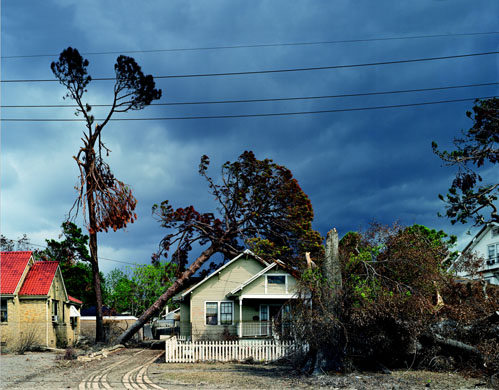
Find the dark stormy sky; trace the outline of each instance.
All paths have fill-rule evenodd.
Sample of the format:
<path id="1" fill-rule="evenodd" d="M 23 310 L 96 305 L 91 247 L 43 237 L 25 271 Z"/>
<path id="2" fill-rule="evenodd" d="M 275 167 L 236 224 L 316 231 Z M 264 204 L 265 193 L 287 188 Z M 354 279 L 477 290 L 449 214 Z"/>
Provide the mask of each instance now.
<path id="1" fill-rule="evenodd" d="M 117 178 L 131 185 L 138 200 L 138 221 L 124 231 L 99 235 L 101 266 L 105 272 L 127 264 L 112 261 L 147 263 L 165 232 L 151 214 L 151 206 L 168 198 L 175 207 L 193 204 L 201 211 L 212 211 L 215 206 L 197 169 L 202 154 L 212 157 L 211 173 L 217 177 L 221 163 L 234 160 L 245 150 L 253 150 L 259 159 L 269 158 L 290 168 L 313 203 L 315 214 L 314 226 L 323 235 L 334 226 L 342 234 L 365 227 L 374 220 L 384 223 L 422 224 L 458 235 L 462 247 L 470 238 L 465 233 L 469 226 L 451 226 L 447 219 L 436 217 L 444 204 L 436 197 L 450 186 L 454 170 L 443 166 L 431 149 L 432 139 L 444 147 L 473 123 L 465 116 L 476 98 L 498 95 L 497 84 L 468 87 L 461 86 L 498 82 L 498 55 L 494 54 L 410 62 L 399 61 L 495 52 L 499 49 L 499 3 L 495 0 L 344 1 L 236 0 L 105 1 L 37 0 L 29 1 L 1 1 L 1 233 L 12 239 L 26 233 L 34 244 L 44 244 L 46 238 L 57 238 L 62 221 L 73 203 L 78 172 L 72 156 L 79 151 L 84 124 L 77 122 L 26 121 L 12 122 L 5 119 L 74 119 L 73 108 L 10 108 L 6 105 L 57 105 L 69 103 L 62 98 L 66 90 L 56 82 L 4 82 L 8 80 L 54 79 L 49 65 L 65 47 L 74 46 L 90 60 L 89 72 L 94 78 L 112 76 L 117 53 L 134 56 L 146 74 L 157 76 L 295 69 L 394 62 L 398 63 L 277 73 L 158 79 L 156 85 L 164 91 L 160 103 L 311 97 L 451 87 L 457 88 L 317 99 L 215 104 L 152 106 L 140 111 L 118 114 L 115 118 L 166 118 L 331 111 L 296 115 L 200 119 L 110 122 L 103 132 L 103 140 L 112 151 L 108 161 Z M 85 99 L 91 104 L 110 103 L 112 82 L 92 81 Z M 106 114 L 105 108 L 95 108 L 97 118 Z M 491 167 L 485 176 L 498 177 Z M 364 109 L 396 105 L 410 105 L 403 107 Z M 449 103 L 435 103 L 461 99 L 469 100 Z"/>

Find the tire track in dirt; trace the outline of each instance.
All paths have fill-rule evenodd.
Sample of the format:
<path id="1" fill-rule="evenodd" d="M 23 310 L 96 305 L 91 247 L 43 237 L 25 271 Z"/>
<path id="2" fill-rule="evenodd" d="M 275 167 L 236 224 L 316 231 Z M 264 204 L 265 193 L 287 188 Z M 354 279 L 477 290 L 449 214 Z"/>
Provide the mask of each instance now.
<path id="1" fill-rule="evenodd" d="M 153 383 L 147 375 L 147 371 L 148 367 L 165 353 L 163 351 L 148 361 L 144 364 L 133 369 L 127 372 L 123 377 L 122 382 L 127 390 L 139 389 L 148 390 L 146 389 L 167 390 Z"/>
<path id="2" fill-rule="evenodd" d="M 92 390 L 98 390 L 103 388 L 108 390 L 112 389 L 107 379 L 107 375 L 115 368 L 123 364 L 129 360 L 142 353 L 147 350 L 144 349 L 137 352 L 132 355 L 118 361 L 112 364 L 92 373 L 79 384 L 79 390 L 91 389 Z"/>

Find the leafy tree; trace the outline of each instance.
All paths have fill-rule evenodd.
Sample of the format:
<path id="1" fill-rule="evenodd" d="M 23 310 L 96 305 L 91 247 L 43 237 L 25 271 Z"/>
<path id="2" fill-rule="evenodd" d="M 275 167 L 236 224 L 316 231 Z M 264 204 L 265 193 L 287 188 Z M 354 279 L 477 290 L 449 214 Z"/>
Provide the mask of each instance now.
<path id="1" fill-rule="evenodd" d="M 446 273 L 446 262 L 455 255 L 452 249 L 456 237 L 448 237 L 444 232 L 417 225 L 406 227 L 397 225 L 387 226 L 375 223 L 365 232 L 350 232 L 343 237 L 339 245 L 339 260 L 341 264 L 341 282 L 334 286 L 326 276 L 326 270 L 319 268 L 306 270 L 301 281 L 301 288 L 305 296 L 311 293 L 312 305 L 305 299 L 296 309 L 293 316 L 296 339 L 310 346 L 309 351 L 322 351 L 322 355 L 328 357 L 320 369 L 327 370 L 345 368 L 351 363 L 361 365 L 377 362 L 387 365 L 397 365 L 408 359 L 419 339 L 429 329 L 441 307 L 437 297 L 451 285 L 451 276 Z M 301 366 L 310 371 L 317 368 L 318 361 L 309 354 Z"/>
<path id="2" fill-rule="evenodd" d="M 67 221 L 62 223 L 61 227 L 63 231 L 61 235 L 64 239 L 62 241 L 52 240 L 46 240 L 47 248 L 36 253 L 37 257 L 43 260 L 49 260 L 58 261 L 64 280 L 68 294 L 82 300 L 85 306 L 96 306 L 96 295 L 93 285 L 92 270 L 90 264 L 90 255 L 88 249 L 89 236 L 83 234 L 81 229 L 71 222 Z M 105 281 L 104 276 L 100 272 L 100 284 L 105 287 Z M 106 289 L 103 288 L 104 294 Z"/>
<path id="3" fill-rule="evenodd" d="M 499 222 L 499 215 L 497 209 L 497 201 L 499 193 L 499 183 L 496 175 L 492 183 L 483 183 L 483 178 L 479 171 L 483 171 L 491 165 L 499 163 L 499 98 L 493 98 L 486 100 L 477 100 L 472 112 L 467 111 L 467 116 L 473 119 L 474 124 L 462 137 L 454 139 L 455 151 L 440 151 L 437 144 L 433 142 L 432 147 L 434 152 L 448 165 L 458 167 L 458 171 L 446 196 L 439 195 L 440 199 L 446 202 L 446 215 L 453 224 L 457 222 L 466 223 L 471 219 L 476 226 L 492 222 Z"/>
<path id="4" fill-rule="evenodd" d="M 171 285 L 175 273 L 176 265 L 171 263 L 161 263 L 153 265 L 136 265 L 127 269 L 128 273 L 118 269 L 111 271 L 107 278 L 109 290 L 108 305 L 119 312 L 129 311 L 133 315 L 140 315 L 157 300 L 160 295 Z"/>
<path id="5" fill-rule="evenodd" d="M 106 278 L 109 291 L 108 297 L 106 303 L 106 305 L 120 313 L 129 311 L 134 313 L 134 302 L 133 297 L 135 288 L 136 288 L 135 284 L 131 281 L 126 273 L 120 269 L 114 269 L 108 274 Z"/>
<path id="6" fill-rule="evenodd" d="M 210 192 L 218 204 L 217 213 L 200 213 L 192 206 L 175 209 L 166 201 L 152 209 L 162 226 L 170 231 L 160 243 L 160 251 L 152 261 L 158 261 L 161 254 L 167 255 L 171 252 L 171 260 L 179 265 L 178 278 L 156 302 L 119 338 L 118 343 L 126 342 L 150 318 L 161 309 L 172 296 L 182 289 L 188 279 L 216 253 L 222 254 L 226 259 L 234 257 L 247 245 L 254 249 L 263 256 L 277 257 L 291 265 L 304 268 L 304 252 L 311 252 L 314 259 L 322 259 L 324 251 L 320 234 L 312 229 L 313 211 L 309 198 L 303 191 L 289 169 L 275 163 L 271 159 L 258 160 L 252 152 L 245 151 L 235 162 L 227 162 L 222 167 L 221 183 L 217 184 L 207 173 L 210 158 L 202 156 L 199 172 L 207 181 Z M 188 268 L 189 255 L 193 249 L 193 245 L 201 245 L 202 251 Z"/>
<path id="7" fill-rule="evenodd" d="M 30 240 L 25 233 L 24 235 L 16 240 L 9 239 L 5 236 L 4 235 L 0 235 L 0 249 L 3 251 L 15 251 L 13 250 L 22 251 L 30 250 L 31 245 Z"/>
<path id="8" fill-rule="evenodd" d="M 153 101 L 161 97 L 161 90 L 156 90 L 152 75 L 144 75 L 140 67 L 132 57 L 119 56 L 114 67 L 115 71 L 115 80 L 112 105 L 103 122 L 94 126 L 95 119 L 91 112 L 92 106 L 84 102 L 83 98 L 91 79 L 87 71 L 89 62 L 80 55 L 78 50 L 69 47 L 60 54 L 58 61 L 51 64 L 52 73 L 68 91 L 65 97 L 74 100 L 77 106 L 76 115 L 82 114 L 87 128 L 82 139 L 83 145 L 74 158 L 77 163 L 80 173 L 77 198 L 72 210 L 83 208 L 84 217 L 89 234 L 90 260 L 97 305 L 96 326 L 96 342 L 104 341 L 104 332 L 102 320 L 102 291 L 100 281 L 97 248 L 97 233 L 111 228 L 115 231 L 124 227 L 136 219 L 135 209 L 136 201 L 129 187 L 115 178 L 109 166 L 103 159 L 102 151 L 108 154 L 110 151 L 101 140 L 101 133 L 114 113 L 142 109 Z"/>

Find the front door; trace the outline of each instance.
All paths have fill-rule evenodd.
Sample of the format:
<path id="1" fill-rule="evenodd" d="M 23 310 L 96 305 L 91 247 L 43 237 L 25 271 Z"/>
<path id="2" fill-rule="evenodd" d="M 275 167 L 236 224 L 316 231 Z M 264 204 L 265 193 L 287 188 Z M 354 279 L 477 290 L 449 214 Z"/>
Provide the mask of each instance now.
<path id="1" fill-rule="evenodd" d="M 275 326 L 279 326 L 280 322 L 282 305 L 276 304 L 264 304 L 260 306 L 260 319 L 261 323 L 260 328 L 260 336 L 273 336 L 273 329 Z"/>

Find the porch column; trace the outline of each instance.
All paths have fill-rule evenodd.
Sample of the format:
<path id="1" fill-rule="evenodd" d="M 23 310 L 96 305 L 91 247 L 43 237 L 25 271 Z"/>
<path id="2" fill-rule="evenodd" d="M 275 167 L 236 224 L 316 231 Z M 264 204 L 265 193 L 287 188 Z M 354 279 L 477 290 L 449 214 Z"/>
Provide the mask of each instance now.
<path id="1" fill-rule="evenodd" d="M 239 298 L 239 320 L 238 335 L 240 338 L 243 336 L 243 332 L 242 315 L 242 305 L 243 299 L 241 295 Z"/>

